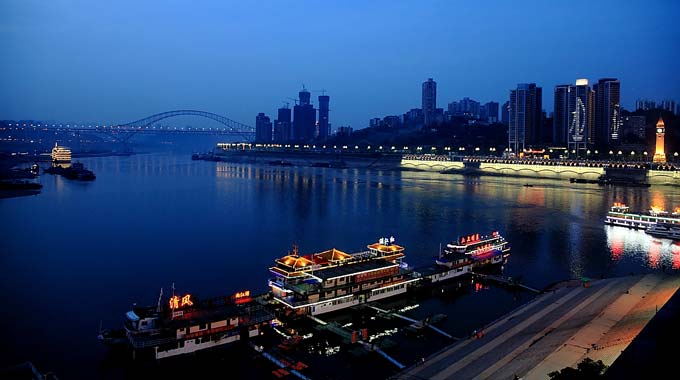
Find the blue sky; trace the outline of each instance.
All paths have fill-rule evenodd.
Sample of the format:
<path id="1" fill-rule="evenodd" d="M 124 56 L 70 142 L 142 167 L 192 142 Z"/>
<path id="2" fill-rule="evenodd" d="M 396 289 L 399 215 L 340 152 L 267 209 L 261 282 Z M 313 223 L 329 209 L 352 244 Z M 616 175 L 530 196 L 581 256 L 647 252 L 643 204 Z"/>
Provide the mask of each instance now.
<path id="1" fill-rule="evenodd" d="M 448 102 L 467 96 L 483 101 L 506 101 L 509 89 L 521 82 L 535 82 L 544 88 L 543 107 L 552 111 L 552 89 L 556 84 L 571 83 L 577 78 L 618 77 L 622 83 L 622 104 L 631 109 L 637 97 L 680 100 L 680 2 L 672 1 L 304 1 L 72 1 L 0 0 L 0 119 L 34 118 L 61 121 L 92 121 L 122 123 L 167 110 L 191 108 L 214 112 L 251 125 L 259 111 L 274 117 L 276 110 L 289 97 L 295 97 L 302 84 L 314 91 L 325 89 L 331 97 L 331 124 L 365 128 L 369 118 L 400 113 L 420 105 L 421 82 L 432 76 L 438 83 L 438 106 L 445 108 Z"/>

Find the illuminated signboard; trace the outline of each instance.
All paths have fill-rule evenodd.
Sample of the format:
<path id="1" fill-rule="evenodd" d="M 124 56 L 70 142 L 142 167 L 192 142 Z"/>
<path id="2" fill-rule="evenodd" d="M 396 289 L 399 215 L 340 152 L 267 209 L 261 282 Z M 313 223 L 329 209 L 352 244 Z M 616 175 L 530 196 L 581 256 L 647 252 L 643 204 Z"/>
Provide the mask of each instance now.
<path id="1" fill-rule="evenodd" d="M 191 306 L 193 305 L 190 294 L 186 294 L 180 298 L 179 296 L 174 296 L 170 298 L 169 303 L 171 309 L 177 309 L 182 307 Z"/>
<path id="2" fill-rule="evenodd" d="M 237 304 L 250 302 L 251 301 L 250 290 L 247 290 L 235 293 L 232 297 L 233 301 Z"/>

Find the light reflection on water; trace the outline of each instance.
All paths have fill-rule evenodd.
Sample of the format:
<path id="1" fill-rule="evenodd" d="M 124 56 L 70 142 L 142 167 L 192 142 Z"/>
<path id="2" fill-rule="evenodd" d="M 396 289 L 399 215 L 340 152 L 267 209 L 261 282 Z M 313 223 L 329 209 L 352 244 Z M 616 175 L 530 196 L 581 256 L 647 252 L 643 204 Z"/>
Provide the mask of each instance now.
<path id="1" fill-rule="evenodd" d="M 617 226 L 606 226 L 605 229 L 607 236 L 607 245 L 611 253 L 611 258 L 613 262 L 624 260 L 646 263 L 649 269 L 664 269 L 669 268 L 676 269 L 680 269 L 680 243 L 667 239 L 660 239 L 647 234 L 642 230 L 638 230 Z"/>
<path id="2" fill-rule="evenodd" d="M 471 177 L 434 173 L 257 165 L 192 161 L 188 155 L 147 154 L 127 157 L 99 157 L 80 160 L 98 176 L 92 183 L 80 183 L 49 175 L 41 175 L 42 193 L 36 196 L 0 200 L 0 232 L 4 238 L 0 243 L 0 263 L 4 267 L 0 290 L 8 298 L 1 322 L 13 325 L 4 341 L 12 342 L 12 352 L 0 366 L 31 359 L 67 378 L 87 378 L 97 365 L 94 357 L 101 351 L 94 338 L 100 320 L 109 328 L 120 324 L 122 314 L 134 303 L 155 304 L 159 288 L 175 282 L 179 290 L 206 296 L 219 296 L 247 289 L 257 292 L 266 290 L 268 267 L 297 243 L 303 254 L 334 248 L 350 252 L 363 250 L 381 236 L 393 236 L 406 248 L 407 262 L 414 267 L 431 264 L 440 246 L 461 236 L 498 230 L 513 247 L 503 273 L 539 289 L 557 281 L 584 276 L 611 276 L 680 267 L 680 247 L 667 241 L 653 239 L 642 232 L 615 227 L 604 227 L 603 220 L 613 201 L 626 202 L 634 212 L 647 210 L 653 205 L 671 210 L 680 204 L 680 189 L 673 187 L 627 188 L 570 183 L 565 181 L 494 177 Z M 412 312 L 451 314 L 447 331 L 464 333 L 518 305 L 501 290 L 474 285 L 469 296 L 446 295 Z M 65 346 L 70 353 L 68 360 L 58 361 Z M 46 340 L 52 344 L 36 350 Z"/>

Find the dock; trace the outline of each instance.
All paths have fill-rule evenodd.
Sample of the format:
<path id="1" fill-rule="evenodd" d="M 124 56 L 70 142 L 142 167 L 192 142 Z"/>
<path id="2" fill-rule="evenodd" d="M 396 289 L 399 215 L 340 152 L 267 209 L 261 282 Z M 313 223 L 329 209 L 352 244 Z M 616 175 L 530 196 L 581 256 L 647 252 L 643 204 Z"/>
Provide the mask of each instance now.
<path id="1" fill-rule="evenodd" d="M 412 326 L 417 327 L 427 327 L 440 334 L 448 338 L 458 340 L 458 339 L 445 332 L 437 327 L 430 324 L 424 323 L 424 321 L 419 321 L 402 315 L 394 312 L 387 311 L 371 305 L 367 305 L 368 307 L 381 313 L 394 316 L 412 323 Z"/>
<path id="2" fill-rule="evenodd" d="M 607 365 L 611 365 L 622 352 L 680 287 L 680 277 L 661 273 L 589 281 L 588 285 L 576 280 L 563 283 L 541 294 L 523 306 L 509 313 L 487 326 L 483 326 L 467 339 L 457 342 L 427 358 L 424 362 L 395 375 L 394 379 L 423 378 L 439 380 L 451 378 L 478 379 L 507 379 L 516 376 L 525 380 L 545 380 L 548 373 L 575 366 L 586 357 L 596 361 L 601 360 Z"/>
<path id="3" fill-rule="evenodd" d="M 495 282 L 499 284 L 508 286 L 513 287 L 518 287 L 538 294 L 542 293 L 540 290 L 530 287 L 509 277 L 508 277 L 478 273 L 473 272 L 473 276 L 480 278 L 484 280 Z"/>

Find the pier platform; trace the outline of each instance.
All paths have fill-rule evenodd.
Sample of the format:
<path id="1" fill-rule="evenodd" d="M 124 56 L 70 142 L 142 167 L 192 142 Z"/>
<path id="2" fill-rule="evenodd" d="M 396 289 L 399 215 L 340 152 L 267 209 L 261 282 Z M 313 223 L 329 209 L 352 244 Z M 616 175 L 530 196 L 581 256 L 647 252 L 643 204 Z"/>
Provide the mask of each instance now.
<path id="1" fill-rule="evenodd" d="M 680 287 L 680 276 L 658 273 L 597 280 L 586 282 L 572 281 L 559 284 L 540 295 L 527 304 L 470 334 L 469 338 L 459 341 L 424 360 L 420 365 L 411 367 L 394 377 L 398 379 L 422 378 L 435 379 L 510 379 L 516 376 L 524 380 L 547 379 L 547 374 L 569 366 L 575 367 L 577 363 L 587 357 L 603 361 L 605 365 L 611 365 L 622 352 Z"/>

